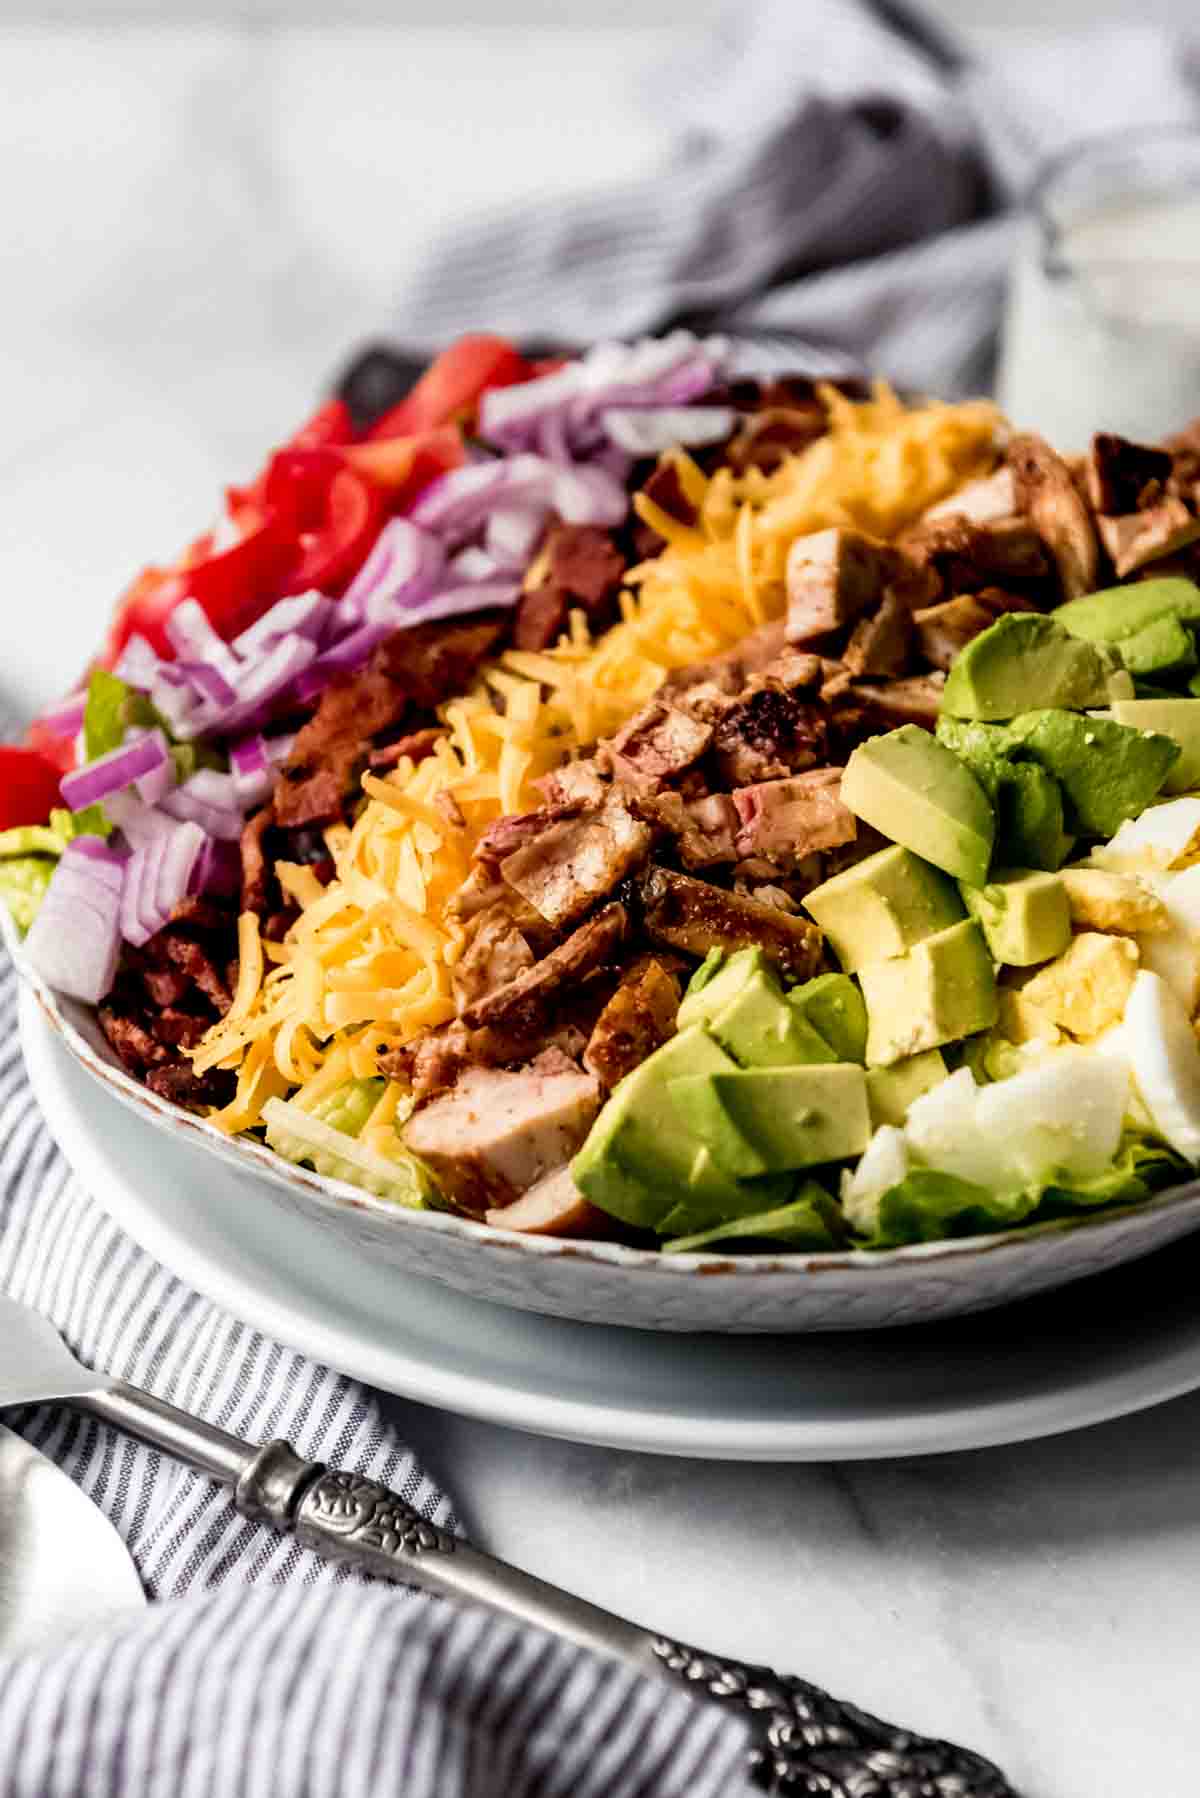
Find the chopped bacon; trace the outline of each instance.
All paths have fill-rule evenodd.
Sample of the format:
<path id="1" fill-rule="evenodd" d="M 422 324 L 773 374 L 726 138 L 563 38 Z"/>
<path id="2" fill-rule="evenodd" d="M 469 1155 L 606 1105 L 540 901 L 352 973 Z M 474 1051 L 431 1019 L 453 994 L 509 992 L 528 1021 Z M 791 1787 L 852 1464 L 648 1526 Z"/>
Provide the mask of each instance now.
<path id="1" fill-rule="evenodd" d="M 566 629 L 571 608 L 583 609 L 593 629 L 609 621 L 626 564 L 610 533 L 596 526 L 555 521 L 550 527 L 537 561 L 544 571 L 542 580 L 525 592 L 518 604 L 512 636 L 517 649 L 537 651 L 550 647 Z"/>

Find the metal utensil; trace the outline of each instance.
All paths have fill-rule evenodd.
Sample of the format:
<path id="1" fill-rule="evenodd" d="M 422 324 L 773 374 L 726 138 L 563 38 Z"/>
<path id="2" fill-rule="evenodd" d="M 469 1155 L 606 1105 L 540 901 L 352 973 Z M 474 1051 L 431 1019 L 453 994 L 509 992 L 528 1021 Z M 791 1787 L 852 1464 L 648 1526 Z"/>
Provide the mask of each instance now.
<path id="1" fill-rule="evenodd" d="M 81 1629 L 104 1626 L 144 1606 L 146 1601 L 134 1564 L 119 1536 L 96 1506 L 51 1460 L 0 1424 L 0 1655 L 40 1650 Z"/>
<path id="2" fill-rule="evenodd" d="M 479 1551 L 429 1521 L 396 1494 L 369 1478 L 306 1461 L 280 1440 L 257 1448 L 123 1382 L 91 1373 L 71 1355 L 51 1323 L 32 1310 L 0 1294 L 0 1406 L 56 1399 L 161 1449 L 230 1488 L 243 1516 L 291 1532 L 303 1545 L 384 1578 L 422 1588 L 443 1597 L 486 1605 L 665 1679 L 674 1679 L 739 1713 L 752 1729 L 751 1777 L 768 1793 L 818 1793 L 843 1798 L 1016 1798 L 998 1768 L 972 1752 L 891 1726 L 795 1677 L 719 1657 L 670 1640 Z"/>

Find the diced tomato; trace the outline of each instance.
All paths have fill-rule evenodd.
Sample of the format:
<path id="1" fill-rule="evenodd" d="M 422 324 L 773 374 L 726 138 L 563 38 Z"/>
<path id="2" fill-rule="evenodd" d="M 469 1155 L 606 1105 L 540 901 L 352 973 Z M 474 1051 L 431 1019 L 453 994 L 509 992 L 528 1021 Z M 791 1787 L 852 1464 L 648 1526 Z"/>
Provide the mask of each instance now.
<path id="1" fill-rule="evenodd" d="M 356 434 L 349 408 L 343 400 L 334 399 L 321 406 L 288 440 L 288 448 L 306 449 L 348 445 L 353 443 Z"/>
<path id="2" fill-rule="evenodd" d="M 297 550 L 285 579 L 285 591 L 298 592 L 313 588 L 336 595 L 356 573 L 374 543 L 387 513 L 383 490 L 358 469 L 347 465 L 342 453 L 332 449 L 286 449 L 273 456 L 266 479 L 266 503 L 288 521 Z"/>
<path id="3" fill-rule="evenodd" d="M 242 513 L 243 535 L 229 548 L 213 553 L 211 534 L 197 540 L 175 569 L 148 568 L 137 577 L 118 604 L 102 658 L 105 666 L 113 666 L 131 635 L 144 636 L 159 655 L 173 654 L 164 626 L 171 611 L 185 596 L 197 599 L 217 632 L 228 639 L 255 622 L 280 594 L 280 584 L 295 556 L 295 531 L 287 520 L 271 512 L 260 514 L 247 507 Z"/>
<path id="4" fill-rule="evenodd" d="M 373 425 L 367 434 L 369 441 L 419 434 L 472 413 L 481 395 L 489 389 L 511 385 L 531 378 L 531 366 L 508 339 L 485 334 L 468 334 L 454 342 L 434 360 L 410 392 Z"/>
<path id="5" fill-rule="evenodd" d="M 75 749 L 74 738 L 55 733 L 42 720 L 37 720 L 27 730 L 25 740 L 27 746 L 58 771 L 60 775 L 71 771 L 75 765 Z"/>
<path id="6" fill-rule="evenodd" d="M 461 434 L 457 426 L 444 426 L 421 434 L 352 446 L 342 451 L 345 462 L 368 478 L 386 493 L 392 511 L 402 511 L 432 479 L 464 464 L 466 452 Z"/>
<path id="7" fill-rule="evenodd" d="M 60 803 L 59 785 L 61 776 L 59 769 L 34 749 L 27 746 L 1 745 L 0 750 L 0 829 L 46 823 L 52 808 Z"/>

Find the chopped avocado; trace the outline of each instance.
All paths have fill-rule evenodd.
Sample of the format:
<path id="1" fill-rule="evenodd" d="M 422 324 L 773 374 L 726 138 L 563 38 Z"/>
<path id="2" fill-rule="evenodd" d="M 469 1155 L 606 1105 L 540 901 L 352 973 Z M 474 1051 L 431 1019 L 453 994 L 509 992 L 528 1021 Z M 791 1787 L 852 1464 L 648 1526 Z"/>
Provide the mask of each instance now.
<path id="1" fill-rule="evenodd" d="M 677 1029 L 682 1030 L 696 1024 L 706 1024 L 739 992 L 746 981 L 754 974 L 770 967 L 760 948 L 751 947 L 739 950 L 728 956 L 719 950 L 710 951 L 688 985 L 677 1014 Z"/>
<path id="2" fill-rule="evenodd" d="M 725 1241 L 757 1240 L 776 1241 L 811 1249 L 835 1248 L 845 1238 L 845 1224 L 839 1205 L 816 1180 L 806 1179 L 791 1202 L 773 1209 L 719 1224 L 699 1233 L 666 1241 L 663 1245 L 665 1253 L 684 1253 L 695 1252 Z"/>
<path id="3" fill-rule="evenodd" d="M 836 1060 L 862 1063 L 865 1057 L 867 1022 L 865 1003 L 855 982 L 844 973 L 824 973 L 794 988 L 787 995 L 788 1002 L 798 1010 L 831 1048 Z"/>
<path id="4" fill-rule="evenodd" d="M 736 952 L 698 992 L 690 985 L 678 1015 L 680 1029 L 700 1024 L 740 1066 L 794 1065 L 838 1060 L 837 1054 L 805 1015 L 788 1003 L 779 979 L 757 947 Z"/>
<path id="5" fill-rule="evenodd" d="M 816 1066 L 743 1070 L 683 1078 L 669 1083 L 670 1096 L 697 1136 L 710 1143 L 719 1162 L 736 1162 L 743 1172 L 778 1173 L 854 1157 L 865 1149 L 871 1130 L 864 1072 L 858 1065 L 841 1063 Z"/>
<path id="6" fill-rule="evenodd" d="M 954 877 L 980 885 L 985 878 L 993 847 L 994 817 L 986 795 L 973 774 L 944 744 L 916 725 L 908 725 L 869 741 L 854 749 L 841 780 L 841 800 L 851 811 L 885 835 Z"/>
<path id="7" fill-rule="evenodd" d="M 1178 743 L 1158 733 L 1133 729 L 1110 720 L 1053 709 L 1022 713 L 1009 726 L 1014 741 L 1059 781 L 1073 812 L 1073 820 L 1084 833 L 1109 839 L 1126 819 L 1139 815 L 1160 790 L 1182 753 Z"/>
<path id="8" fill-rule="evenodd" d="M 765 967 L 752 974 L 730 1000 L 707 1024 L 708 1032 L 741 1067 L 787 1066 L 836 1061 L 837 1055 L 805 1015 L 789 1004 L 775 975 Z"/>
<path id="9" fill-rule="evenodd" d="M 1038 762 L 1011 759 L 1021 750 L 1007 726 L 955 719 L 944 715 L 938 719 L 937 737 L 970 767 L 992 803 L 996 814 L 995 858 L 1003 864 L 1053 870 L 1061 866 L 1074 841 L 1065 831 L 1062 792 L 1057 782 Z"/>
<path id="10" fill-rule="evenodd" d="M 1138 634 L 1160 617 L 1171 613 L 1183 622 L 1200 622 L 1200 586 L 1184 577 L 1164 576 L 1103 590 L 1072 601 L 1057 608 L 1052 615 L 1054 622 L 1074 636 L 1095 642 L 1120 643 Z"/>
<path id="11" fill-rule="evenodd" d="M 639 1228 L 654 1229 L 678 1205 L 695 1206 L 696 1228 L 763 1207 L 757 1195 L 741 1193 L 738 1182 L 718 1166 L 709 1147 L 700 1141 L 672 1105 L 667 1091 L 668 1083 L 685 1076 L 736 1070 L 736 1065 L 700 1025 L 691 1025 L 678 1033 L 621 1081 L 602 1109 L 571 1168 L 578 1188 L 598 1207 Z"/>
<path id="12" fill-rule="evenodd" d="M 1120 643 L 1119 652 L 1128 672 L 1139 677 L 1170 671 L 1195 668 L 1196 652 L 1193 636 L 1174 613 L 1166 613 Z"/>
<path id="13" fill-rule="evenodd" d="M 811 891 L 802 903 L 822 929 L 848 974 L 865 964 L 904 954 L 920 941 L 963 917 L 964 911 L 954 883 L 930 863 L 897 844 L 862 860 Z"/>
<path id="14" fill-rule="evenodd" d="M 1102 703 L 1107 696 L 1107 662 L 1093 644 L 1073 636 L 1044 614 L 1008 612 L 959 651 L 948 673 L 940 708 L 954 717 L 1001 722 L 1035 706 L 1085 707 Z"/>
<path id="15" fill-rule="evenodd" d="M 1112 718 L 1121 725 L 1140 730 L 1148 730 L 1168 737 L 1178 744 L 1182 752 L 1179 759 L 1169 771 L 1161 789 L 1166 793 L 1186 792 L 1200 786 L 1200 698 L 1171 698 L 1116 701 L 1109 707 Z"/>
<path id="16" fill-rule="evenodd" d="M 946 1078 L 949 1070 L 939 1049 L 930 1049 L 906 1058 L 889 1066 L 868 1069 L 866 1075 L 868 1099 L 873 1129 L 883 1125 L 902 1126 L 912 1102 Z"/>
<path id="17" fill-rule="evenodd" d="M 39 855 L 7 856 L 0 863 L 0 901 L 6 905 L 19 929 L 26 932 L 31 926 L 53 875 L 56 863 L 53 859 Z"/>
<path id="18" fill-rule="evenodd" d="M 968 910 L 980 923 L 994 960 L 1012 966 L 1030 966 L 1053 959 L 1067 948 L 1071 933 L 1070 911 L 1064 882 L 1058 874 L 1020 868 L 994 871 L 987 883 L 981 888 L 959 887 Z"/>
<path id="19" fill-rule="evenodd" d="M 991 1027 L 996 1020 L 998 1003 L 993 964 L 982 930 L 975 920 L 964 919 L 915 946 L 904 956 L 865 967 L 859 971 L 869 1018 L 867 1066 L 886 1066 L 930 1048 L 935 1048 Z"/>

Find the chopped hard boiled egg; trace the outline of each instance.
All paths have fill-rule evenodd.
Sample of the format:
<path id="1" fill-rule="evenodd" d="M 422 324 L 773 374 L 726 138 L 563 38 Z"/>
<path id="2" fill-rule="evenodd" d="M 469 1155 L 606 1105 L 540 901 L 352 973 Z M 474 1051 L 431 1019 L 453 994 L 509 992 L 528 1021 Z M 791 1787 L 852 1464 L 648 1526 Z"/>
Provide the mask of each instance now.
<path id="1" fill-rule="evenodd" d="M 854 1229 L 864 1235 L 873 1235 L 876 1225 L 879 1200 L 885 1192 L 905 1178 L 910 1166 L 910 1157 L 904 1131 L 896 1126 L 882 1125 L 874 1133 L 856 1167 L 842 1175 L 841 1198 L 847 1218 Z"/>
<path id="2" fill-rule="evenodd" d="M 1022 1000 L 1078 1039 L 1090 1040 L 1121 1018 L 1140 962 L 1138 944 L 1126 937 L 1084 931 L 1074 937 L 1067 951 L 1044 967 L 1022 988 Z"/>
<path id="3" fill-rule="evenodd" d="M 980 1089 L 976 1105 L 976 1127 L 995 1158 L 1003 1154 L 1022 1180 L 1037 1181 L 1056 1168 L 1082 1179 L 1102 1172 L 1117 1152 L 1130 1091 L 1129 1071 L 1118 1060 L 1072 1046 L 1042 1059 L 1036 1067 Z"/>
<path id="4" fill-rule="evenodd" d="M 1181 867 L 1200 853 L 1200 797 L 1186 796 L 1147 808 L 1138 816 L 1122 823 L 1109 843 L 1093 850 L 1091 860 L 1096 866 L 1120 872 L 1165 871 Z"/>
<path id="5" fill-rule="evenodd" d="M 980 1091 L 969 1068 L 964 1067 L 922 1096 L 911 1106 L 905 1128 L 907 1143 L 925 1165 L 981 1186 L 1003 1187 L 1009 1183 L 1012 1170 L 1003 1143 L 997 1155 L 997 1145 L 983 1138 L 978 1127 L 978 1099 Z"/>
<path id="6" fill-rule="evenodd" d="M 1136 935 L 1167 931 L 1170 927 L 1170 920 L 1163 902 L 1153 890 L 1132 875 L 1088 867 L 1067 867 L 1060 870 L 1059 877 L 1066 893 L 1071 922 L 1075 928 Z"/>
<path id="7" fill-rule="evenodd" d="M 1124 1045 L 1134 1068 L 1138 1088 L 1158 1132 L 1171 1147 L 1193 1164 L 1200 1164 L 1200 1049 L 1184 1007 L 1166 981 L 1145 969 L 1138 974 L 1126 1009 L 1123 1027 Z"/>
<path id="8" fill-rule="evenodd" d="M 1163 978 L 1175 993 L 1189 1015 L 1194 1015 L 1200 1002 L 1200 865 L 1179 873 L 1154 876 L 1154 886 L 1167 914 L 1169 929 L 1164 933 L 1155 932 L 1137 937 L 1140 954 L 1140 965 Z"/>

